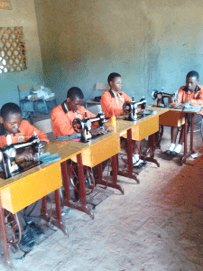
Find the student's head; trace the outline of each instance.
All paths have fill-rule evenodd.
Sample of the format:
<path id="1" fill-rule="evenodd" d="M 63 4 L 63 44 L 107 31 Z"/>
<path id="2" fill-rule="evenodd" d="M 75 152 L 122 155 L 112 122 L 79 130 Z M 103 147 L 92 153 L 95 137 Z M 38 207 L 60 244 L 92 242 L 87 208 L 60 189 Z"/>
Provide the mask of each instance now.
<path id="1" fill-rule="evenodd" d="M 2 106 L 0 114 L 0 123 L 3 125 L 4 129 L 10 133 L 17 133 L 17 132 L 22 120 L 22 113 L 20 108 L 17 104 L 13 103 L 7 103 Z"/>
<path id="2" fill-rule="evenodd" d="M 68 109 L 74 111 L 74 112 L 78 110 L 79 106 L 83 103 L 84 96 L 80 88 L 76 87 L 73 87 L 69 89 L 67 93 L 67 97 L 66 101 L 67 103 Z"/>
<path id="3" fill-rule="evenodd" d="M 111 89 L 115 91 L 120 91 L 122 87 L 122 79 L 120 74 L 116 73 L 111 73 L 108 77 L 108 83 Z"/>
<path id="4" fill-rule="evenodd" d="M 188 90 L 193 91 L 194 91 L 199 81 L 199 76 L 198 72 L 194 71 L 191 71 L 187 74 L 186 79 L 186 86 Z"/>

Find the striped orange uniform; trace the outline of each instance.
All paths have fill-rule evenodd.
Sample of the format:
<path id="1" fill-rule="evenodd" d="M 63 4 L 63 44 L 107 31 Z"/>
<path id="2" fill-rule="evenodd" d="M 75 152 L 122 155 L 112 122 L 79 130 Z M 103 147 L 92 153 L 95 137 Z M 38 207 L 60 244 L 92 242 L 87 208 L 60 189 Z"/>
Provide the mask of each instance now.
<path id="1" fill-rule="evenodd" d="M 187 87 L 185 86 L 180 87 L 179 91 L 178 92 L 178 103 L 184 103 L 188 100 L 191 100 L 191 105 L 203 105 L 203 86 L 199 85 L 197 85 L 195 90 L 190 94 L 190 93 L 191 92 L 187 91 Z"/>
<path id="2" fill-rule="evenodd" d="M 48 143 L 49 143 L 49 141 L 45 133 L 37 129 L 27 121 L 26 120 L 22 120 L 20 125 L 18 129 L 19 131 L 15 134 L 10 134 L 11 136 L 11 142 L 12 144 L 15 143 L 25 142 L 26 141 L 33 136 L 34 132 L 35 132 L 38 137 L 40 141 L 44 141 Z M 8 135 L 8 133 L 4 128 L 3 126 L 0 126 L 0 146 L 1 148 L 6 145 L 7 145 L 7 142 L 6 135 Z"/>
<path id="3" fill-rule="evenodd" d="M 55 137 L 66 136 L 74 134 L 75 132 L 72 126 L 72 123 L 75 118 L 84 119 L 85 115 L 85 112 L 87 112 L 87 116 L 88 118 L 92 118 L 96 116 L 85 108 L 86 107 L 80 106 L 79 109 L 75 112 L 71 111 L 73 110 L 68 110 L 66 103 L 67 102 L 63 102 L 63 103 L 57 106 L 53 109 L 51 114 L 52 126 L 52 130 L 54 134 Z"/>
<path id="4" fill-rule="evenodd" d="M 127 101 L 130 102 L 133 100 L 127 95 L 123 92 L 121 91 L 117 92 L 119 93 L 119 96 L 115 97 L 114 92 L 113 94 L 112 90 L 107 90 L 102 94 L 100 103 L 101 101 L 102 110 L 105 115 L 106 118 L 110 118 L 111 117 L 114 115 L 116 116 L 120 115 L 123 111 L 123 103 Z"/>

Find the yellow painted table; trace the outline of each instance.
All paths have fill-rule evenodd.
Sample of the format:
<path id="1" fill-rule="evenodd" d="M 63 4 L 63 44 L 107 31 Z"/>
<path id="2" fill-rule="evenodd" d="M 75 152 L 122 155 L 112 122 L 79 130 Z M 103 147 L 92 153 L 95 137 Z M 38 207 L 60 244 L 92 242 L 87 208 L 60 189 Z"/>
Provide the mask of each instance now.
<path id="1" fill-rule="evenodd" d="M 98 178 L 96 181 L 97 184 L 101 184 L 107 186 L 118 189 L 123 194 L 125 193 L 124 192 L 120 185 L 117 184 L 117 156 L 116 156 L 120 151 L 120 133 L 111 127 L 110 123 L 109 121 L 107 125 L 108 125 L 110 129 L 110 131 L 108 134 L 99 136 L 98 138 L 94 139 L 87 143 L 77 142 L 72 141 L 71 145 L 76 146 L 81 149 L 83 166 L 84 165 L 92 168 L 93 167 L 97 166 L 98 172 Z M 102 175 L 102 162 L 112 157 L 112 177 L 111 181 L 107 181 L 103 180 Z M 76 161 L 76 159 L 72 157 L 72 160 Z"/>
<path id="2" fill-rule="evenodd" d="M 140 141 L 147 137 L 149 137 L 148 142 L 148 149 L 147 154 L 150 153 L 150 157 L 145 157 L 145 161 L 150 161 L 156 163 L 159 167 L 159 163 L 154 159 L 154 134 L 159 131 L 159 116 L 164 113 L 168 111 L 168 109 L 163 108 L 165 109 L 159 108 L 161 109 L 151 109 L 153 110 L 153 114 L 143 117 L 139 119 L 139 118 L 135 121 L 128 121 L 124 119 L 124 116 L 121 116 L 117 117 L 117 122 L 116 129 L 121 131 L 124 126 L 127 131 L 127 135 L 126 136 L 126 132 L 121 132 L 122 137 L 127 137 L 127 153 L 128 169 L 124 171 L 118 171 L 118 174 L 127 177 L 132 178 L 138 182 L 139 184 L 139 181 L 136 176 L 133 172 L 132 154 L 132 140 L 135 140 Z"/>
<path id="3" fill-rule="evenodd" d="M 175 109 L 172 107 L 164 114 L 160 116 L 159 120 L 159 124 L 163 126 L 182 127 L 180 126 L 184 125 L 184 155 L 181 160 L 181 164 L 183 164 L 189 156 L 193 153 L 194 153 L 193 146 L 193 140 L 194 120 L 194 114 L 197 114 L 197 112 L 188 111 L 184 111 L 180 109 Z M 191 123 L 190 142 L 190 149 L 188 153 L 187 151 L 187 137 L 188 119 L 188 114 L 191 114 Z M 153 106 L 150 108 L 156 108 L 156 111 L 158 108 L 154 105 L 156 104 L 152 103 Z"/>
<path id="4" fill-rule="evenodd" d="M 119 116 L 117 117 L 118 123 L 118 127 L 122 121 L 126 123 L 126 122 L 130 123 L 130 127 L 132 131 L 132 139 L 135 140 L 140 141 L 152 134 L 156 133 L 159 129 L 159 123 L 160 117 L 167 113 L 169 110 L 166 108 L 151 108 L 149 109 L 153 110 L 153 114 L 151 115 L 146 116 L 136 120 L 136 121 L 131 122 L 126 120 L 124 120 L 124 116 Z M 127 137 L 127 132 L 126 130 L 126 134 L 122 134 L 123 137 Z"/>
<path id="5" fill-rule="evenodd" d="M 8 252 L 6 232 L 4 222 L 4 209 L 14 214 L 19 211 L 38 200 L 44 197 L 51 192 L 55 191 L 56 204 L 57 214 L 57 220 L 54 224 L 64 231 L 64 233 L 67 233 L 65 228 L 62 223 L 61 216 L 61 211 L 60 198 L 58 190 L 62 185 L 61 167 L 61 163 L 76 154 L 80 154 L 81 150 L 76 147 L 70 146 L 68 142 L 52 142 L 46 147 L 46 151 L 48 151 L 52 154 L 57 152 L 62 159 L 58 161 L 51 164 L 47 165 L 42 164 L 32 168 L 22 173 L 8 179 L 0 179 L 0 213 L 1 231 L 2 237 L 4 244 L 3 246 L 4 250 L 5 260 L 9 265 L 9 256 Z"/>
<path id="6" fill-rule="evenodd" d="M 176 127 L 180 127 L 185 124 L 185 113 L 181 110 L 174 109 L 172 108 L 168 108 L 156 107 L 156 103 L 151 103 L 150 106 L 151 106 L 150 109 L 155 110 L 160 112 L 161 110 L 165 110 L 165 113 L 161 114 L 160 113 L 159 120 L 159 125 L 168 126 Z"/>
<path id="7" fill-rule="evenodd" d="M 82 159 L 83 165 L 90 166 L 88 167 L 93 167 L 99 164 L 115 155 L 120 152 L 120 138 L 119 133 L 116 133 L 112 131 L 110 133 L 101 136 L 96 139 L 94 139 L 87 143 L 77 142 L 72 142 L 73 146 L 77 146 L 76 147 L 81 149 L 82 155 Z M 76 157 L 72 157 L 71 159 L 75 162 L 76 162 Z"/>

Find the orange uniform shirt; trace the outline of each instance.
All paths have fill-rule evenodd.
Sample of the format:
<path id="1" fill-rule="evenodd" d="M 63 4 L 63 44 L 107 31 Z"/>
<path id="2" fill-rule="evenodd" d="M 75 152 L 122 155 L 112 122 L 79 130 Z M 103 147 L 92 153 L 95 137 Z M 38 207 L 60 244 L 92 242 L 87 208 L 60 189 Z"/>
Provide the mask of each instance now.
<path id="1" fill-rule="evenodd" d="M 54 134 L 55 137 L 72 135 L 73 133 L 74 135 L 75 131 L 72 126 L 72 121 L 76 118 L 84 119 L 85 115 L 85 111 L 87 112 L 87 116 L 88 118 L 92 118 L 96 116 L 81 105 L 78 110 L 75 112 L 74 112 L 71 110 L 69 111 L 66 104 L 64 104 L 65 102 L 60 105 L 56 106 L 52 111 L 51 115 L 52 125 L 52 130 Z"/>
<path id="2" fill-rule="evenodd" d="M 189 90 L 187 93 L 187 88 L 184 86 L 180 87 L 179 91 L 178 92 L 178 103 L 183 103 L 187 101 L 187 100 L 191 100 L 191 105 L 203 105 L 203 86 L 199 85 L 197 85 L 195 90 L 190 94 Z"/>
<path id="3" fill-rule="evenodd" d="M 37 129 L 27 121 L 26 120 L 22 120 L 22 121 L 19 128 L 19 132 L 15 134 L 11 134 L 11 143 L 17 143 L 24 142 L 31 138 L 35 132 L 38 137 L 39 137 L 40 141 L 44 141 L 48 143 L 49 143 L 49 141 L 45 133 Z M 2 125 L 0 128 L 0 146 L 1 148 L 6 145 L 7 145 L 7 141 L 6 136 L 8 133 L 3 127 Z"/>
<path id="4" fill-rule="evenodd" d="M 111 117 L 114 115 L 116 116 L 120 115 L 123 111 L 123 103 L 127 101 L 130 102 L 133 100 L 123 92 L 121 91 L 119 91 L 120 99 L 118 96 L 117 99 L 111 90 L 107 90 L 102 94 L 101 99 L 101 104 L 102 110 L 105 115 L 106 118 L 110 118 Z"/>

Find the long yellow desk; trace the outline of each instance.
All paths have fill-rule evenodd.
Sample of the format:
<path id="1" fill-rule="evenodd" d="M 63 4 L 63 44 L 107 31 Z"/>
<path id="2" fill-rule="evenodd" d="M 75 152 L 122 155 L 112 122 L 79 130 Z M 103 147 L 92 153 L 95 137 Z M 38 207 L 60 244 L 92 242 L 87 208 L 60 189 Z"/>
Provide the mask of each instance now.
<path id="1" fill-rule="evenodd" d="M 47 147 L 46 145 L 46 150 L 53 154 L 57 152 L 61 158 L 61 160 L 48 165 L 41 164 L 26 171 L 21 174 L 15 176 L 8 179 L 0 179 L 0 224 L 3 243 L 4 257 L 6 263 L 10 264 L 8 251 L 6 231 L 4 221 L 4 209 L 14 214 L 19 211 L 36 201 L 44 197 L 51 192 L 55 191 L 55 195 L 57 215 L 57 220 L 52 222 L 61 229 L 66 235 L 68 233 L 62 223 L 61 214 L 61 209 L 60 198 L 58 188 L 62 187 L 61 164 L 63 162 L 70 158 L 74 155 L 80 156 L 81 151 L 76 146 L 74 147 L 69 144 L 69 142 L 51 142 Z"/>
<path id="2" fill-rule="evenodd" d="M 119 175 L 134 179 L 135 180 L 139 183 L 139 181 L 136 176 L 133 172 L 132 153 L 132 140 L 142 141 L 145 137 L 149 137 L 148 144 L 148 149 L 147 154 L 150 153 L 150 157 L 145 157 L 145 161 L 150 161 L 156 163 L 159 167 L 159 163 L 154 159 L 154 135 L 159 129 L 159 116 L 163 114 L 168 111 L 168 109 L 162 108 L 155 109 L 151 108 L 153 110 L 153 114 L 139 118 L 135 121 L 128 121 L 124 119 L 124 116 L 121 116 L 117 117 L 117 124 L 116 129 L 121 131 L 124 126 L 127 133 L 127 148 L 128 166 L 127 170 L 123 171 L 118 171 Z M 123 137 L 126 137 L 126 133 L 121 133 Z"/>
<path id="3" fill-rule="evenodd" d="M 73 146 L 77 146 L 77 148 L 80 148 L 82 156 L 82 164 L 89 167 L 93 167 L 97 166 L 98 174 L 98 178 L 99 179 L 95 180 L 97 184 L 101 184 L 107 186 L 117 189 L 124 195 L 124 192 L 120 185 L 117 184 L 117 165 L 116 156 L 120 151 L 120 136 L 118 132 L 115 132 L 110 126 L 110 132 L 105 135 L 102 135 L 95 139 L 94 139 L 87 143 L 76 142 L 72 141 L 70 144 Z M 102 173 L 102 162 L 112 157 L 112 177 L 110 181 L 103 180 Z M 88 210 L 84 209 L 86 202 L 85 198 L 86 194 L 85 195 L 85 190 L 81 191 L 79 190 L 80 194 L 79 195 L 82 205 L 80 210 L 84 211 L 89 214 L 93 219 L 93 213 L 90 213 Z M 68 206 L 75 207 L 74 205 L 70 203 L 69 195 L 67 195 L 67 199 L 66 203 Z M 76 158 L 72 157 L 71 159 L 76 162 Z M 80 184 L 79 187 L 80 189 Z"/>

